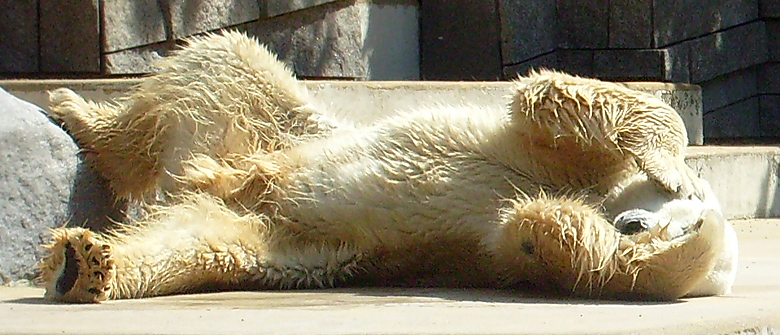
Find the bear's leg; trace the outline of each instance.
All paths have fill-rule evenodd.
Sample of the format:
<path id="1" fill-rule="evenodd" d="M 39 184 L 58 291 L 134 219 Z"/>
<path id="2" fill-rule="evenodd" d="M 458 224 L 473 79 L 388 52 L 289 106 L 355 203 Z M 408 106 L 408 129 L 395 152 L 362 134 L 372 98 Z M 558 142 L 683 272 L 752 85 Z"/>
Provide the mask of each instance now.
<path id="1" fill-rule="evenodd" d="M 187 196 L 180 204 L 168 207 L 159 207 L 147 221 L 124 227 L 119 233 L 101 235 L 79 228 L 63 228 L 54 230 L 52 243 L 46 247 L 49 253 L 41 262 L 39 280 L 46 287 L 46 299 L 70 302 L 96 302 L 108 299 L 124 299 L 216 290 L 330 286 L 348 277 L 353 270 L 357 255 L 342 246 L 330 248 L 326 246 L 291 246 L 290 241 L 277 243 L 272 242 L 272 224 L 267 217 L 247 213 L 240 215 L 229 209 L 218 199 L 203 194 Z M 292 251 L 288 252 L 280 246 L 288 246 Z"/>
<path id="2" fill-rule="evenodd" d="M 506 214 L 504 223 L 491 242 L 490 247 L 502 263 L 499 269 L 518 269 L 504 275 L 509 281 L 534 283 L 536 287 L 548 285 L 573 294 L 599 298 L 672 300 L 683 296 L 705 277 L 713 266 L 724 230 L 724 221 L 714 212 L 706 212 L 702 218 L 682 236 L 667 241 L 662 231 L 656 236 L 649 232 L 628 236 L 620 234 L 593 208 L 577 200 L 544 197 L 530 200 L 519 200 Z"/>
<path id="3" fill-rule="evenodd" d="M 306 91 L 287 68 L 255 40 L 238 33 L 226 33 L 191 39 L 186 47 L 160 62 L 157 73 L 144 79 L 129 95 L 110 105 L 100 105 L 87 102 L 72 91 L 61 89 L 50 92 L 51 108 L 50 116 L 63 124 L 83 149 L 90 164 L 107 179 L 119 197 L 138 197 L 159 185 L 165 191 L 176 193 L 181 187 L 174 177 L 182 172 L 182 162 L 197 153 L 216 159 L 228 159 L 234 155 L 246 155 L 283 149 L 325 131 L 325 126 L 320 125 L 321 115 L 311 104 Z"/>
<path id="4" fill-rule="evenodd" d="M 124 107 L 117 104 L 99 104 L 87 101 L 74 92 L 64 88 L 49 92 L 50 107 L 49 116 L 63 126 L 76 141 L 89 164 L 105 178 L 116 195 L 122 198 L 138 197 L 153 187 L 161 172 L 159 166 L 158 157 L 161 152 L 158 140 L 162 134 L 158 128 L 159 121 L 153 117 L 132 117 L 123 112 Z"/>
<path id="5" fill-rule="evenodd" d="M 684 124 L 677 112 L 665 103 L 648 94 L 632 90 L 618 84 L 576 77 L 554 72 L 542 72 L 518 79 L 511 109 L 514 122 L 533 135 L 535 143 L 552 147 L 565 146 L 569 149 L 568 143 L 573 142 L 584 148 L 600 150 L 604 155 L 615 156 L 620 162 L 628 158 L 636 161 L 640 168 L 669 191 L 686 198 L 692 195 L 702 196 L 702 191 L 695 173 L 684 162 L 684 150 L 688 143 Z"/>

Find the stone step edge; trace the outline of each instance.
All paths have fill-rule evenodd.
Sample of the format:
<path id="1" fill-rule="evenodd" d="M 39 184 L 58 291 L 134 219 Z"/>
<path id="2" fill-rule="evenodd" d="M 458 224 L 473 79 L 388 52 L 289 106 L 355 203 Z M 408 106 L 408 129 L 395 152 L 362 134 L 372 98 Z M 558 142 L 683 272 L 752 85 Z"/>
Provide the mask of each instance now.
<path id="1" fill-rule="evenodd" d="M 324 104 L 332 111 L 357 122 L 369 122 L 381 116 L 422 105 L 447 104 L 469 104 L 489 106 L 507 105 L 514 86 L 512 82 L 386 81 L 303 81 L 315 99 Z M 139 82 L 141 78 L 121 79 L 86 79 L 0 80 L 0 86 L 22 99 L 45 108 L 48 104 L 46 91 L 62 87 L 68 87 L 92 100 L 103 101 L 121 94 Z M 688 129 L 689 143 L 697 145 L 703 144 L 703 124 L 701 88 L 697 85 L 678 83 L 646 82 L 625 82 L 626 87 L 650 93 L 667 102 L 679 112 Z M 371 113 L 359 106 L 372 105 Z M 362 105 L 355 104 L 364 101 Z"/>
<path id="2" fill-rule="evenodd" d="M 687 149 L 686 161 L 699 175 L 710 183 L 722 206 L 724 214 L 731 219 L 762 218 L 773 218 L 780 217 L 780 183 L 778 179 L 780 172 L 780 146 L 692 146 Z"/>

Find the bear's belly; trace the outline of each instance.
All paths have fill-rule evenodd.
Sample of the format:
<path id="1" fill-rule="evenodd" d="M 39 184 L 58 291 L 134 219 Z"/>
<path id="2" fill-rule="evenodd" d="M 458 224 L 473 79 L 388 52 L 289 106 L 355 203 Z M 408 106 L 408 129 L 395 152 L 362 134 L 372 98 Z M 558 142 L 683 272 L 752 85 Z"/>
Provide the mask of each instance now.
<path id="1" fill-rule="evenodd" d="M 333 145 L 310 148 L 296 152 L 297 168 L 278 181 L 284 196 L 280 207 L 282 215 L 309 231 L 304 234 L 338 243 L 344 243 L 368 250 L 390 246 L 394 248 L 415 241 L 426 241 L 430 237 L 479 240 L 494 230 L 500 219 L 500 209 L 509 206 L 508 199 L 515 199 L 519 189 L 528 192 L 535 187 L 520 175 L 505 167 L 472 153 L 461 153 L 450 155 L 395 147 L 390 150 L 356 144 L 346 149 L 335 150 Z M 371 143 L 364 138 L 352 143 Z"/>

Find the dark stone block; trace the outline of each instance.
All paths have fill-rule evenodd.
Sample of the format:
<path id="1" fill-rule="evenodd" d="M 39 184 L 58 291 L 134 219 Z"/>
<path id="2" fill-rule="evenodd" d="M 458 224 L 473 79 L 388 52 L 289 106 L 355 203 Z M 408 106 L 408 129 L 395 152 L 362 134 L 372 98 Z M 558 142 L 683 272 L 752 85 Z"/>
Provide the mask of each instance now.
<path id="1" fill-rule="evenodd" d="M 25 73 L 39 71 L 38 22 L 37 1 L 25 0 L 0 0 L 0 34 L 3 40 L 0 44 L 0 73 Z"/>
<path id="2" fill-rule="evenodd" d="M 710 0 L 706 1 L 694 0 L 655 0 L 653 4 L 653 14 L 655 47 L 663 47 L 684 40 L 707 34 L 752 21 L 758 19 L 758 4 L 756 0 Z"/>
<path id="3" fill-rule="evenodd" d="M 767 41 L 764 22 L 759 21 L 746 25 L 737 27 L 705 36 L 691 42 L 691 80 L 696 83 L 703 82 L 718 76 L 762 63 L 768 61 Z"/>
<path id="4" fill-rule="evenodd" d="M 557 12 L 559 47 L 571 49 L 590 48 L 606 48 L 609 44 L 608 34 L 610 14 L 609 0 L 593 0 L 589 1 L 571 0 L 556 0 Z"/>
<path id="5" fill-rule="evenodd" d="M 760 65 L 757 70 L 758 78 L 758 94 L 780 94 L 780 63 L 776 62 L 771 62 Z"/>
<path id="6" fill-rule="evenodd" d="M 667 66 L 664 80 L 666 81 L 680 83 L 690 83 L 691 81 L 690 67 L 691 51 L 691 42 L 683 42 L 669 47 L 665 48 L 667 56 Z"/>
<path id="7" fill-rule="evenodd" d="M 663 81 L 666 76 L 666 61 L 667 55 L 665 50 L 616 50 L 598 50 L 594 51 L 594 75 L 602 79 L 620 81 Z"/>
<path id="8" fill-rule="evenodd" d="M 557 69 L 574 75 L 589 77 L 595 77 L 594 64 L 594 50 L 574 50 L 562 49 L 557 51 L 556 51 L 558 63 Z"/>
<path id="9" fill-rule="evenodd" d="M 554 50 L 556 46 L 556 7 L 554 1 L 544 0 L 515 1 L 501 0 L 499 8 L 500 12 L 503 64 L 517 64 Z"/>
<path id="10" fill-rule="evenodd" d="M 767 41 L 767 46 L 768 58 L 772 61 L 776 61 L 780 62 L 780 20 L 766 20 L 765 25 Z"/>
<path id="11" fill-rule="evenodd" d="M 759 6 L 759 13 L 761 17 L 766 18 L 780 18 L 780 2 L 776 0 L 758 0 Z"/>
<path id="12" fill-rule="evenodd" d="M 170 26 L 166 19 L 158 0 L 112 0 L 103 2 L 103 18 L 104 52 L 110 53 L 121 50 L 134 48 L 140 46 L 166 41 L 166 25 Z"/>
<path id="13" fill-rule="evenodd" d="M 501 41 L 497 3 L 493 1 L 451 0 L 432 0 L 420 2 L 420 64 L 421 78 L 429 80 L 491 80 L 500 79 L 502 75 L 502 63 L 500 45 Z"/>
<path id="14" fill-rule="evenodd" d="M 761 130 L 759 118 L 759 101 L 758 97 L 754 97 L 708 112 L 703 115 L 705 144 L 708 139 L 725 138 L 756 137 L 760 137 L 764 135 Z"/>
<path id="15" fill-rule="evenodd" d="M 759 97 L 760 107 L 760 128 L 764 135 L 777 138 L 780 137 L 780 94 L 773 94 L 771 95 L 763 95 Z"/>
<path id="16" fill-rule="evenodd" d="M 609 48 L 653 48 L 653 43 L 652 8 L 653 0 L 610 0 L 609 38 Z"/>
<path id="17" fill-rule="evenodd" d="M 525 75 L 532 70 L 547 69 L 560 71 L 579 76 L 590 77 L 594 76 L 594 50 L 577 50 L 561 49 L 519 64 L 505 67 L 504 72 L 507 78 L 510 79 L 518 75 Z"/>
<path id="18" fill-rule="evenodd" d="M 604 79 L 622 81 L 662 81 L 684 83 L 690 81 L 689 70 L 689 43 L 681 43 L 671 47 L 662 49 L 642 49 L 638 50 L 624 49 L 594 50 L 594 76 Z"/>
<path id="19" fill-rule="evenodd" d="M 510 80 L 519 76 L 525 76 L 531 71 L 543 69 L 558 69 L 558 60 L 557 53 L 551 52 L 535 58 L 515 65 L 505 66 L 503 72 L 505 78 Z"/>
<path id="20" fill-rule="evenodd" d="M 41 72 L 62 73 L 84 72 L 97 73 L 101 71 L 100 19 L 98 12 L 98 0 L 76 0 L 65 3 L 53 0 L 40 0 L 40 53 L 40 68 Z"/>
<path id="21" fill-rule="evenodd" d="M 729 105 L 758 95 L 756 68 L 749 68 L 730 73 L 698 84 L 702 87 L 703 110 L 706 112 L 712 111 Z"/>

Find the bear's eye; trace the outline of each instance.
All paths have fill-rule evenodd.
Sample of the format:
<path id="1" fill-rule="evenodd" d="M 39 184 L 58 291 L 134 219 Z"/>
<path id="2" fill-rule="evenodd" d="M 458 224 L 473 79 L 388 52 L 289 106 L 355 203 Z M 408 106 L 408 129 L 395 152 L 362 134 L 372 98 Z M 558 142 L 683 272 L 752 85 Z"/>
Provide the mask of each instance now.
<path id="1" fill-rule="evenodd" d="M 621 234 L 628 235 L 632 235 L 640 232 L 646 229 L 642 224 L 642 220 L 629 220 L 631 221 L 623 222 L 620 227 L 617 227 L 619 230 Z"/>
<path id="2" fill-rule="evenodd" d="M 631 235 L 645 231 L 659 222 L 656 214 L 642 209 L 633 209 L 621 213 L 614 219 L 613 224 L 616 229 L 622 234 L 627 235 Z"/>

